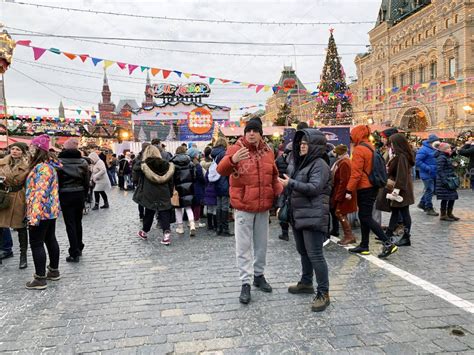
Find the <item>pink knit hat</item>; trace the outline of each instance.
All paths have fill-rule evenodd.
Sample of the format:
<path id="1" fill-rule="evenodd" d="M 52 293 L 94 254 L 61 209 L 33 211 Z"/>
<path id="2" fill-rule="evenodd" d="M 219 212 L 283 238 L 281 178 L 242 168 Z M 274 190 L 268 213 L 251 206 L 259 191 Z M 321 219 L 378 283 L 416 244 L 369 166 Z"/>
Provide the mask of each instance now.
<path id="1" fill-rule="evenodd" d="M 440 143 L 437 149 L 442 152 L 447 152 L 451 150 L 451 145 L 448 143 L 443 142 L 441 143 Z"/>
<path id="2" fill-rule="evenodd" d="M 79 140 L 76 138 L 70 138 L 64 142 L 64 149 L 78 149 L 79 145 Z"/>
<path id="3" fill-rule="evenodd" d="M 32 139 L 31 144 L 32 145 L 38 148 L 47 152 L 49 151 L 50 145 L 50 138 L 47 134 L 43 134 Z"/>

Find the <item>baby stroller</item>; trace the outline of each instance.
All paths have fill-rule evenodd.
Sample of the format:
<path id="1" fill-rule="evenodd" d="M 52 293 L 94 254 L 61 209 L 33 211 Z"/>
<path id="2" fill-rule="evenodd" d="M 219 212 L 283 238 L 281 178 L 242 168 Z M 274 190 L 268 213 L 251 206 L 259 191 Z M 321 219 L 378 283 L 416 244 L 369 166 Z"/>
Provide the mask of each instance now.
<path id="1" fill-rule="evenodd" d="M 87 215 L 90 211 L 92 207 L 93 201 L 93 191 L 95 186 L 95 182 L 91 182 L 88 190 L 87 193 L 85 201 L 83 215 Z"/>

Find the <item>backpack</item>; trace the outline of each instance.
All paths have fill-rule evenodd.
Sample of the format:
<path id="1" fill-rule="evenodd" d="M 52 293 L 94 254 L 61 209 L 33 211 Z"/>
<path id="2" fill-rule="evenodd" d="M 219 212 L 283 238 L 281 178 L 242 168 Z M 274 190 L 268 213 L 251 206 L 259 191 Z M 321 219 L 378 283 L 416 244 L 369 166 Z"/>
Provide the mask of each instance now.
<path id="1" fill-rule="evenodd" d="M 215 182 L 219 180 L 221 176 L 217 171 L 217 164 L 215 159 L 214 158 L 208 170 L 208 178 L 209 182 Z"/>
<path id="2" fill-rule="evenodd" d="M 368 177 L 370 182 L 374 187 L 381 188 L 386 186 L 388 178 L 385 161 L 382 156 L 379 152 L 373 149 L 368 145 L 363 142 L 359 144 L 366 147 L 371 150 L 373 154 L 372 163 L 372 170 L 370 174 L 364 171 L 364 172 Z"/>

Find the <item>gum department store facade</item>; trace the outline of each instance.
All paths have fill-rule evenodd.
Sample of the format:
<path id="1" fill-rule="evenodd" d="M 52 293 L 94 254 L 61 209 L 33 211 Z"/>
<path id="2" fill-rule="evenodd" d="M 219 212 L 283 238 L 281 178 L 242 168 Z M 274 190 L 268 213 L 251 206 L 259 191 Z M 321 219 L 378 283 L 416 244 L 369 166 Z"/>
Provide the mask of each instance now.
<path id="1" fill-rule="evenodd" d="M 353 107 L 355 124 L 371 123 L 398 126 L 411 131 L 440 130 L 447 131 L 451 130 L 460 131 L 474 127 L 474 0 L 383 0 L 375 28 L 369 32 L 371 52 L 356 56 L 357 82 L 350 85 L 354 95 Z M 393 94 L 393 87 L 398 88 L 398 92 Z M 429 85 L 433 81 L 437 81 L 438 85 Z"/>

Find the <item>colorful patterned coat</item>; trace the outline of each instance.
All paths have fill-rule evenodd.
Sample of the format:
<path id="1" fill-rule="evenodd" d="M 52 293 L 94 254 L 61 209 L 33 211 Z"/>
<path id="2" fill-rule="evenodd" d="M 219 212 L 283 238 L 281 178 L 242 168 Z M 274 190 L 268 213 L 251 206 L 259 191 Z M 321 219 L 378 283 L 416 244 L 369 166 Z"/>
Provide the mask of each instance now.
<path id="1" fill-rule="evenodd" d="M 61 163 L 53 159 L 36 165 L 28 176 L 26 183 L 26 194 L 27 212 L 26 214 L 29 225 L 36 226 L 43 220 L 55 219 L 59 216 L 60 208 L 58 193 L 58 181 L 56 169 L 61 167 Z"/>

